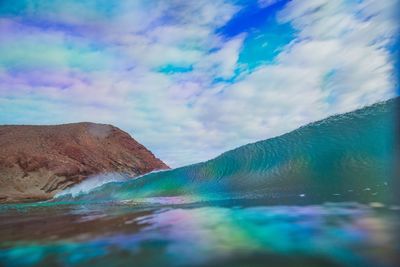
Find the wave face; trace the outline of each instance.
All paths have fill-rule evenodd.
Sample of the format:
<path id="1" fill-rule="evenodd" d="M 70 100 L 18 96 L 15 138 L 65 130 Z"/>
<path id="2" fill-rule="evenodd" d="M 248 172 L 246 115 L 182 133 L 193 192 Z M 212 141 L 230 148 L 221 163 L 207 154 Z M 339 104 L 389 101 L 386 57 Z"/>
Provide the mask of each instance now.
<path id="1" fill-rule="evenodd" d="M 392 181 L 396 155 L 395 136 L 396 109 L 400 99 L 396 98 L 391 100 L 377 104 L 348 113 L 334 116 L 302 127 L 296 130 L 278 137 L 246 145 L 224 153 L 216 158 L 209 161 L 172 170 L 149 174 L 134 180 L 107 184 L 79 196 L 63 195 L 60 200 L 133 200 L 152 197 L 186 196 L 216 199 L 226 197 L 245 197 L 267 196 L 271 197 L 296 196 L 304 197 L 315 196 L 328 200 L 340 196 L 346 196 L 354 201 L 358 198 L 374 198 L 387 201 Z"/>

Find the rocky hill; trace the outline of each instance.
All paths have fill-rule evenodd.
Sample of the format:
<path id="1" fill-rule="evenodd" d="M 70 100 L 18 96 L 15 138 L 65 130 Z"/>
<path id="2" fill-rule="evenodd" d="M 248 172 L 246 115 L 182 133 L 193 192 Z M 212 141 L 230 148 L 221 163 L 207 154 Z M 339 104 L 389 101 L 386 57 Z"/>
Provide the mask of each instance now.
<path id="1" fill-rule="evenodd" d="M 126 174 L 133 177 L 155 170 L 168 169 L 167 165 L 157 158 L 147 149 L 125 132 L 111 125 L 89 123 L 88 122 L 49 126 L 27 126 L 23 125 L 17 126 L 0 126 L 0 202 L 8 202 L 31 201 L 48 199 L 58 192 L 93 175 L 114 172 Z"/>

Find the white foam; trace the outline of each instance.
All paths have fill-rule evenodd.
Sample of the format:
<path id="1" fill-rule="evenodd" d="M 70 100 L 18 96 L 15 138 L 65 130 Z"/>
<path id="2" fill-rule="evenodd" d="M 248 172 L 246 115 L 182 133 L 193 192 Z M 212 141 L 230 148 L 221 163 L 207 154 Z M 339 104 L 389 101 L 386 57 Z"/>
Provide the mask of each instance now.
<path id="1" fill-rule="evenodd" d="M 128 180 L 129 178 L 121 174 L 117 173 L 108 173 L 106 174 L 96 175 L 88 178 L 84 180 L 80 183 L 75 185 L 60 192 L 55 195 L 55 197 L 58 197 L 66 195 L 70 195 L 74 197 L 81 194 L 87 193 L 98 187 L 111 182 L 120 182 Z"/>
<path id="2" fill-rule="evenodd" d="M 92 176 L 84 180 L 80 183 L 75 185 L 60 192 L 55 195 L 55 198 L 62 196 L 69 195 L 73 197 L 90 192 L 94 189 L 99 187 L 105 184 L 113 182 L 122 182 L 127 181 L 133 179 L 128 177 L 122 174 L 118 173 L 106 173 L 108 174 L 103 174 Z M 155 170 L 151 172 L 132 178 L 135 179 L 139 179 L 144 177 L 150 174 L 161 172 L 170 171 L 170 169 L 166 170 Z"/>

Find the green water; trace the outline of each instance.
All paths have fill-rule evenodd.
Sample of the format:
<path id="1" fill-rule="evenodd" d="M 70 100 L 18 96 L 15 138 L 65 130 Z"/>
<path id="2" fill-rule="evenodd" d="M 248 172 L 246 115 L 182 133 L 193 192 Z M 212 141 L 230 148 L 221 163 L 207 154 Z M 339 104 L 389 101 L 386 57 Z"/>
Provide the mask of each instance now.
<path id="1" fill-rule="evenodd" d="M 399 234 L 400 229 L 396 166 L 398 150 L 395 130 L 399 98 L 349 113 L 335 116 L 306 126 L 282 136 L 248 145 L 229 151 L 210 161 L 172 170 L 149 174 L 134 180 L 121 180 L 94 187 L 108 177 L 94 178 L 63 192 L 51 201 L 33 204 L 0 205 L 0 266 L 232 266 L 273 266 L 320 267 L 341 266 L 392 267 L 399 266 L 400 244 Z"/>

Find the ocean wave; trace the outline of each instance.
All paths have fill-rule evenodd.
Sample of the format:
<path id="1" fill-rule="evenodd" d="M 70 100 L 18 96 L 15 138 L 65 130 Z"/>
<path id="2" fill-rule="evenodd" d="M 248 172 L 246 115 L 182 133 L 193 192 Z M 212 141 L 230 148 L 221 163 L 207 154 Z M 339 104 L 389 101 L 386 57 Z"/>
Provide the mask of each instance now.
<path id="1" fill-rule="evenodd" d="M 138 179 L 102 185 L 83 194 L 68 194 L 68 190 L 57 197 L 66 200 L 131 200 L 136 198 L 178 196 L 186 195 L 204 197 L 231 194 L 278 196 L 294 195 L 299 196 L 318 196 L 329 200 L 333 197 L 350 195 L 352 199 L 375 196 L 382 202 L 388 198 L 385 192 L 391 186 L 396 156 L 395 135 L 396 108 L 399 102 L 399 97 L 345 114 L 337 115 L 307 125 L 284 135 L 240 147 L 222 154 L 216 158 L 209 161 L 171 170 L 148 174 Z"/>

